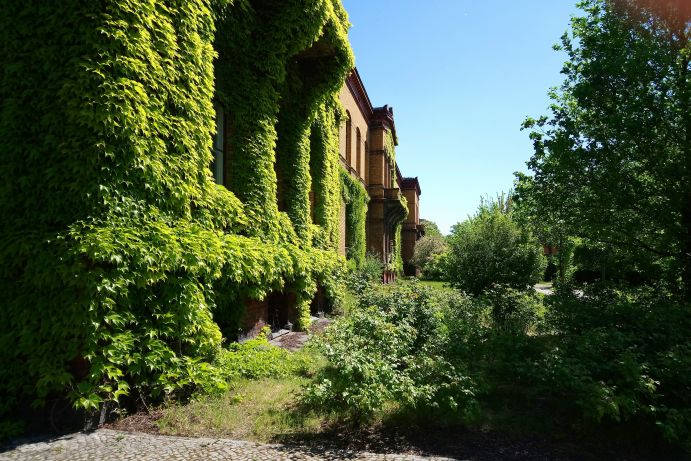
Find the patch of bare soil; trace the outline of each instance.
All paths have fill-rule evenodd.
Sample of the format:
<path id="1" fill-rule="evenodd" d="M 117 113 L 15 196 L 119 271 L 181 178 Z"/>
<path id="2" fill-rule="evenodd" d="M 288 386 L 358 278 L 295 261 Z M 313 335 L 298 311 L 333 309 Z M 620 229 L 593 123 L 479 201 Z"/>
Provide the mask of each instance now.
<path id="1" fill-rule="evenodd" d="M 313 334 L 318 334 L 323 333 L 326 328 L 331 322 L 331 320 L 327 318 L 320 318 L 312 322 L 312 323 L 309 329 L 310 333 Z"/>
<path id="2" fill-rule="evenodd" d="M 302 332 L 290 332 L 270 341 L 270 344 L 288 350 L 292 352 L 296 351 L 303 347 L 309 339 L 309 334 Z"/>
<path id="3" fill-rule="evenodd" d="M 162 410 L 155 410 L 149 413 L 143 412 L 139 412 L 118 420 L 108 423 L 104 425 L 105 428 L 130 432 L 139 432 L 153 434 L 159 434 L 159 428 L 157 422 L 163 415 Z"/>

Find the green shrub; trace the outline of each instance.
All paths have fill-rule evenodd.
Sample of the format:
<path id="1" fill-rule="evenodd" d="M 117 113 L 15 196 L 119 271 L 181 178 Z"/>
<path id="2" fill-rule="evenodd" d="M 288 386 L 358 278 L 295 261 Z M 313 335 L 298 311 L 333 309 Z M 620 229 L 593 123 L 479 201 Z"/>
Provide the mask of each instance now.
<path id="1" fill-rule="evenodd" d="M 493 328 L 499 332 L 515 334 L 527 334 L 530 330 L 534 331 L 541 316 L 544 312 L 544 307 L 542 303 L 541 295 L 532 290 L 528 291 L 521 291 L 500 285 L 495 285 L 484 293 L 483 296 L 488 302 L 491 307 L 491 316 L 493 323 Z"/>
<path id="2" fill-rule="evenodd" d="M 347 287 L 353 292 L 358 295 L 363 294 L 366 290 L 374 285 L 381 284 L 384 264 L 379 256 L 368 253 L 359 267 L 351 268 L 351 271 L 346 278 Z"/>
<path id="3" fill-rule="evenodd" d="M 394 402 L 404 408 L 413 408 L 437 411 L 452 411 L 458 414 L 466 414 L 473 410 L 475 387 L 471 379 L 465 374 L 461 363 L 452 364 L 445 356 L 449 338 L 441 302 L 430 289 L 414 284 L 373 287 L 362 294 L 359 306 L 346 317 L 335 322 L 319 341 L 319 349 L 328 360 L 328 366 L 315 383 L 308 388 L 305 399 L 308 403 L 324 408 L 340 410 L 356 420 L 369 417 L 382 409 L 387 403 Z"/>
<path id="4" fill-rule="evenodd" d="M 649 289 L 625 291 L 595 288 L 578 297 L 564 292 L 550 299 L 551 309 L 546 317 L 550 327 L 560 337 L 544 355 L 537 368 L 546 390 L 556 396 L 560 405 L 580 415 L 585 425 L 594 425 L 604 419 L 612 421 L 636 420 L 646 422 L 657 429 L 670 441 L 688 443 L 691 438 L 691 335 L 691 309 L 667 296 Z"/>
<path id="5" fill-rule="evenodd" d="M 440 261 L 447 250 L 447 246 L 445 238 L 441 235 L 432 234 L 426 235 L 416 242 L 412 263 L 421 269 L 423 278 L 429 280 L 441 280 L 444 274 L 443 268 L 441 266 Z"/>
<path id="6" fill-rule="evenodd" d="M 446 281 L 448 280 L 447 271 L 447 261 L 448 253 L 433 254 L 425 266 L 422 272 L 422 278 L 426 280 Z"/>
<path id="7" fill-rule="evenodd" d="M 477 214 L 465 221 L 454 226 L 448 239 L 449 251 L 446 260 L 446 270 L 449 282 L 453 285 L 469 293 L 478 295 L 495 284 L 505 285 L 516 289 L 527 289 L 541 280 L 546 262 L 541 247 L 527 230 L 521 227 L 511 218 L 511 214 L 503 212 L 499 207 L 482 206 Z"/>
<path id="8" fill-rule="evenodd" d="M 241 343 L 231 343 L 227 349 L 222 349 L 217 358 L 216 364 L 229 382 L 239 378 L 253 379 L 270 378 L 279 378 L 294 375 L 306 374 L 314 365 L 314 359 L 312 355 L 301 351 L 295 353 L 269 344 L 268 336 L 271 331 L 266 326 L 257 337 Z"/>

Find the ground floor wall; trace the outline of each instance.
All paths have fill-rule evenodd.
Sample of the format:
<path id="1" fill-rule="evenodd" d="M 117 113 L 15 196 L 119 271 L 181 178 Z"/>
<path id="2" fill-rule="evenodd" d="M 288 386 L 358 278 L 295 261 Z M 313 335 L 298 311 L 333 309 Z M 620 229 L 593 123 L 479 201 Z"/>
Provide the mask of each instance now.
<path id="1" fill-rule="evenodd" d="M 254 300 L 247 300 L 245 303 L 246 308 L 244 317 L 241 326 L 242 330 L 239 334 L 239 339 L 246 337 L 254 337 L 266 326 L 270 327 L 272 331 L 276 331 L 280 329 L 290 329 L 289 324 L 295 325 L 297 318 L 297 311 L 296 294 L 289 292 L 274 292 L 269 294 L 266 298 L 260 301 Z"/>
<path id="2" fill-rule="evenodd" d="M 290 329 L 290 324 L 295 326 L 298 316 L 296 294 L 289 292 L 273 292 L 262 300 L 245 300 L 245 311 L 238 334 L 238 340 L 255 337 L 265 327 L 269 327 L 273 332 L 283 329 Z M 318 287 L 310 306 L 310 314 L 315 316 L 328 311 L 332 306 L 322 285 Z"/>
<path id="3" fill-rule="evenodd" d="M 407 276 L 420 276 L 420 270 L 412 262 L 414 255 L 414 251 L 418 236 L 418 232 L 416 227 L 410 227 L 405 223 L 401 232 L 402 242 L 401 241 L 402 248 L 401 248 L 404 267 L 404 274 Z"/>

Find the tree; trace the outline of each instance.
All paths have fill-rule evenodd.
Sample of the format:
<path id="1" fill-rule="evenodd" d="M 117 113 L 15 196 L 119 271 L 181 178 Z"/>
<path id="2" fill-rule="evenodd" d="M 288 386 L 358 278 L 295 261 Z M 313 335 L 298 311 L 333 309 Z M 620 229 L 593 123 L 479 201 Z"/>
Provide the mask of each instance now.
<path id="1" fill-rule="evenodd" d="M 424 278 L 433 279 L 441 278 L 443 275 L 438 269 L 436 262 L 447 250 L 447 245 L 445 237 L 432 233 L 424 236 L 416 243 L 412 263 L 421 269 Z"/>
<path id="2" fill-rule="evenodd" d="M 503 285 L 522 290 L 530 288 L 541 279 L 545 265 L 545 260 L 541 246 L 527 229 L 521 227 L 512 217 L 509 206 L 502 206 L 503 201 L 483 201 L 477 214 L 463 222 L 455 225 L 448 239 L 449 249 L 446 259 L 447 275 L 451 284 L 471 294 L 479 294 L 495 285 Z"/>
<path id="3" fill-rule="evenodd" d="M 558 280 L 563 283 L 569 279 L 571 274 L 573 254 L 576 240 L 567 227 L 549 212 L 549 208 L 545 209 L 537 202 L 532 190 L 534 183 L 531 178 L 522 173 L 516 173 L 517 178 L 513 196 L 515 203 L 513 207 L 513 218 L 522 226 L 530 230 L 540 243 L 545 247 L 556 250 L 556 254 L 549 254 L 548 263 L 553 264 Z"/>
<path id="4" fill-rule="evenodd" d="M 435 236 L 443 236 L 443 235 L 438 226 L 435 222 L 428 220 L 424 219 L 420 219 L 420 224 L 424 226 L 425 230 L 425 235 L 430 236 L 434 235 Z"/>
<path id="5" fill-rule="evenodd" d="M 647 252 L 659 259 L 669 261 L 678 274 L 674 280 L 682 283 L 686 298 L 691 299 L 691 83 L 688 9 L 681 1 L 637 2 L 630 0 L 584 0 L 580 5 L 587 15 L 573 19 L 571 33 L 563 35 L 561 49 L 569 55 L 563 69 L 565 80 L 559 89 L 551 91 L 551 116 L 526 120 L 523 127 L 530 129 L 535 151 L 528 164 L 533 176 L 519 178 L 519 201 L 523 198 L 533 201 L 545 221 L 558 225 L 561 232 L 634 252 Z"/>

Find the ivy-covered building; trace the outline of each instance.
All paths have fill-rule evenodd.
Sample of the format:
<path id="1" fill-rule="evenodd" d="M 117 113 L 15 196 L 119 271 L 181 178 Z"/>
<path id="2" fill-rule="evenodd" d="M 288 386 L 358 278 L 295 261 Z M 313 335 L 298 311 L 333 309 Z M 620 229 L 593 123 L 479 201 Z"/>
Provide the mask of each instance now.
<path id="1" fill-rule="evenodd" d="M 212 365 L 222 343 L 263 324 L 309 326 L 310 310 L 338 298 L 345 262 L 338 254 L 344 243 L 352 266 L 362 263 L 368 244 L 390 260 L 389 271 L 402 265 L 388 256 L 406 215 L 394 161 L 395 129 L 390 109 L 372 109 L 367 133 L 360 133 L 368 154 L 362 164 L 341 161 L 339 130 L 349 122 L 338 95 L 355 64 L 347 35 L 349 24 L 340 0 L 302 0 L 283 2 L 260 0 L 107 0 L 102 2 L 6 0 L 0 15 L 0 176 L 0 234 L 3 243 L 0 253 L 0 416 L 30 403 L 49 404 L 51 399 L 68 395 L 81 408 L 89 409 L 133 395 L 152 399 L 185 395 L 193 386 L 212 387 L 222 382 Z"/>
<path id="2" fill-rule="evenodd" d="M 339 99 L 345 110 L 345 121 L 339 129 L 340 163 L 354 181 L 358 182 L 366 189 L 369 199 L 366 221 L 366 250 L 371 254 L 379 256 L 385 263 L 384 282 L 392 281 L 398 274 L 416 275 L 417 269 L 411 264 L 415 243 L 424 232 L 419 220 L 419 197 L 421 192 L 417 178 L 403 178 L 395 158 L 395 148 L 398 144 L 393 109 L 387 106 L 373 107 L 358 71 L 354 69 L 348 76 L 340 92 Z M 340 227 L 342 230 L 339 249 L 341 254 L 348 254 L 350 239 L 346 219 L 349 215 L 344 211 Z"/>

